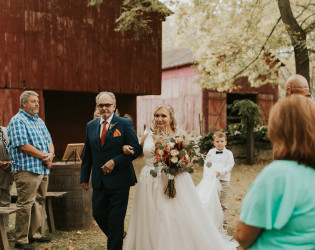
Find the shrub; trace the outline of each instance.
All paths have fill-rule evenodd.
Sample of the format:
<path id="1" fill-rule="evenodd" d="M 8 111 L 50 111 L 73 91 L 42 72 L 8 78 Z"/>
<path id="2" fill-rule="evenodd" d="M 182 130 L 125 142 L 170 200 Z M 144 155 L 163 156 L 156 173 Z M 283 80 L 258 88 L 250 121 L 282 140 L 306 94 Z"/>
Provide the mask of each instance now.
<path id="1" fill-rule="evenodd" d="M 236 124 L 231 124 L 228 126 L 228 130 L 226 131 L 225 132 L 227 136 L 227 145 L 239 145 L 246 144 L 246 133 L 242 128 L 242 124 L 240 123 L 234 123 Z M 270 148 L 271 146 L 268 136 L 267 137 L 268 132 L 268 128 L 265 124 L 264 126 L 259 126 L 254 129 L 254 135 L 255 145 L 260 147 L 263 148 Z M 212 131 L 202 137 L 200 141 L 200 145 L 202 152 L 206 152 L 208 151 L 213 147 L 212 140 L 213 131 Z"/>

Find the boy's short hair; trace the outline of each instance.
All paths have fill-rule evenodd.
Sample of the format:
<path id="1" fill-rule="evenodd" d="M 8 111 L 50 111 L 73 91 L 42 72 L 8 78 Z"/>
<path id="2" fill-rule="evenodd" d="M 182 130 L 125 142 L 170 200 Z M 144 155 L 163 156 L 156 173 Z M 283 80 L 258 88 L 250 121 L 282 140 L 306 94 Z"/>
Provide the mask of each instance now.
<path id="1" fill-rule="evenodd" d="M 216 133 L 215 131 L 212 137 L 213 140 L 216 140 L 214 139 L 218 137 L 219 138 L 223 138 L 224 137 L 226 141 L 227 139 L 227 137 L 225 133 L 221 131 L 217 131 Z"/>

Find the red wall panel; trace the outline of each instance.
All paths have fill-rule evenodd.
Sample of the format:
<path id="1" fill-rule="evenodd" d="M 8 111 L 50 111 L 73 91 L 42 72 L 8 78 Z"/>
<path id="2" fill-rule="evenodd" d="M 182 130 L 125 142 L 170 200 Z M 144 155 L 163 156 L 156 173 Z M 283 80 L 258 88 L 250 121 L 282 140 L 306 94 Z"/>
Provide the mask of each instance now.
<path id="1" fill-rule="evenodd" d="M 87 0 L 49 0 L 45 1 L 37 0 L 26 0 L 24 1 L 1 1 L 0 6 L 0 31 L 0 87 L 15 88 L 23 88 L 22 80 L 25 80 L 27 88 L 35 89 L 96 92 L 106 90 L 124 94 L 159 94 L 161 90 L 161 22 L 155 20 L 152 24 L 154 33 L 136 41 L 131 32 L 114 32 L 116 25 L 115 20 L 120 16 L 122 0 L 112 1 L 104 1 L 99 12 L 95 7 L 87 7 Z"/>

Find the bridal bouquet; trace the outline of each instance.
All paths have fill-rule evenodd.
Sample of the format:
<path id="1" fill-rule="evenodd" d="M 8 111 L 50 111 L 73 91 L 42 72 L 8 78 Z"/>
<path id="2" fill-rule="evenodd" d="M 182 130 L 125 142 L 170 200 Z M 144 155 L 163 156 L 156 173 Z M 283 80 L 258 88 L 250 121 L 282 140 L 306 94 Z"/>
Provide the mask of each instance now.
<path id="1" fill-rule="evenodd" d="M 172 137 L 166 134 L 161 134 L 157 139 L 155 147 L 154 156 L 154 164 L 155 169 L 150 171 L 150 174 L 154 177 L 158 176 L 157 175 L 158 168 L 161 167 L 161 172 L 164 172 L 168 177 L 168 183 L 165 189 L 164 193 L 170 198 L 174 198 L 176 195 L 175 182 L 174 178 L 176 174 L 185 171 L 189 173 L 194 172 L 190 165 L 193 163 L 198 163 L 202 160 L 203 156 L 200 152 L 198 141 L 193 138 L 189 139 L 184 136 L 174 136 Z"/>

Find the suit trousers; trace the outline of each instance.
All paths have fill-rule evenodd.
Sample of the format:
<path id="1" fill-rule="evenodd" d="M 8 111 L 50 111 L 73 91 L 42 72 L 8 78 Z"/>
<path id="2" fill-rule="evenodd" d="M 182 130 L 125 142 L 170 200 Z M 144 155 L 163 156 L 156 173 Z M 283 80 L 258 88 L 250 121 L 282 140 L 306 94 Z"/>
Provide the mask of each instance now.
<path id="1" fill-rule="evenodd" d="M 17 194 L 17 207 L 22 208 L 16 212 L 15 235 L 16 243 L 25 244 L 29 242 L 28 238 L 39 238 L 44 237 L 45 233 L 45 200 L 47 191 L 48 183 L 48 175 L 41 175 L 30 172 L 24 171 L 18 171 L 13 173 L 13 177 L 16 184 Z"/>
<path id="2" fill-rule="evenodd" d="M 124 223 L 128 202 L 129 194 L 130 187 L 123 188 L 117 189 L 106 189 L 103 185 L 98 189 L 93 189 L 92 201 L 93 211 L 93 216 L 98 225 L 108 238 L 107 245 L 107 250 L 121 250 L 123 245 Z"/>
<path id="3" fill-rule="evenodd" d="M 222 188 L 220 195 L 220 201 L 222 209 L 224 214 L 224 218 L 223 225 L 226 226 L 227 226 L 228 222 L 228 197 L 230 185 L 230 181 L 220 181 Z"/>

